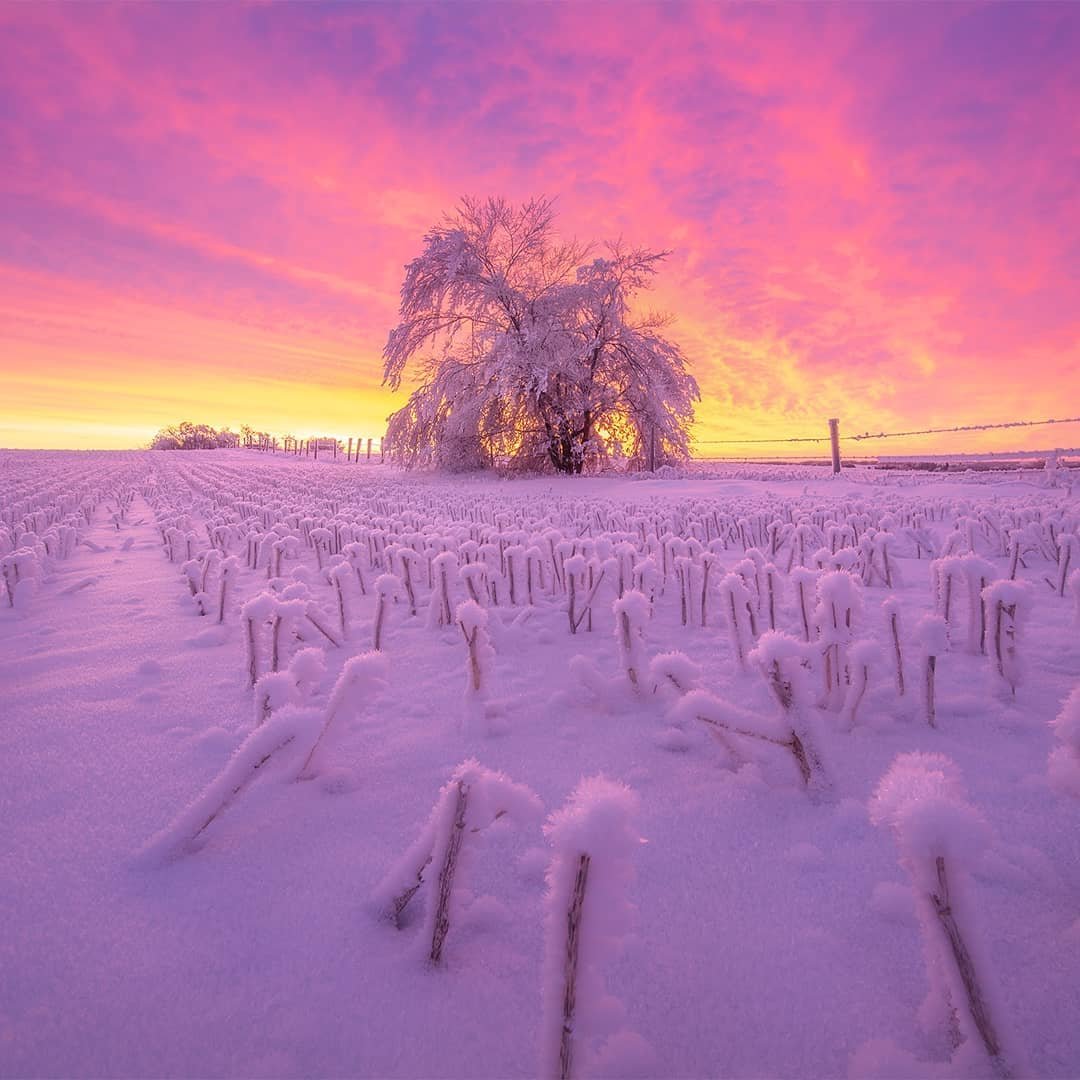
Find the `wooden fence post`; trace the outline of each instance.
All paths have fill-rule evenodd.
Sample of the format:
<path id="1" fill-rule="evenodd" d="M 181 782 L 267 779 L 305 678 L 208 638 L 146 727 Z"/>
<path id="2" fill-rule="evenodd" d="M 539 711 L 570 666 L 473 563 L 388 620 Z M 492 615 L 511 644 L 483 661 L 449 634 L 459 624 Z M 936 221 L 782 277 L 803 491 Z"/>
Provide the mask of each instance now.
<path id="1" fill-rule="evenodd" d="M 348 441 L 347 454 L 347 462 L 352 462 L 352 453 L 353 437 L 349 437 Z"/>
<path id="2" fill-rule="evenodd" d="M 833 474 L 839 474 L 841 470 L 839 441 L 838 424 L 839 422 L 837 418 L 832 418 L 828 420 L 830 435 L 832 460 Z"/>
<path id="3" fill-rule="evenodd" d="M 371 458 L 372 451 L 373 439 L 368 437 L 367 444 L 367 461 L 370 462 Z"/>

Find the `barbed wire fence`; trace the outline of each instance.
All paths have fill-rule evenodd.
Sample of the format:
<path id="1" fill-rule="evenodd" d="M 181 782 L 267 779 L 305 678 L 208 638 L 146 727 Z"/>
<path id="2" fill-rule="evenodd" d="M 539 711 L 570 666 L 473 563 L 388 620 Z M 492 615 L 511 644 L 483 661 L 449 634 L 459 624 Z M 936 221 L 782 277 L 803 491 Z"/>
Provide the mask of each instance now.
<path id="1" fill-rule="evenodd" d="M 718 454 L 701 453 L 701 447 L 818 446 L 829 443 L 830 451 L 825 463 L 831 459 L 834 473 L 841 469 L 841 443 L 852 447 L 861 443 L 900 438 L 1080 424 L 1080 416 L 1073 416 L 892 431 L 841 433 L 839 419 L 828 420 L 828 434 L 720 439 L 691 439 L 692 455 L 694 460 L 761 461 L 788 462 L 805 460 L 814 453 L 769 454 L 757 452 Z M 288 436 L 281 439 L 262 432 L 253 432 L 243 445 L 249 448 L 295 455 L 338 458 L 339 449 L 346 461 L 385 462 L 387 448 L 385 437 L 350 437 L 346 440 L 333 437 L 298 439 Z M 886 455 L 870 452 L 858 455 L 859 460 L 872 459 L 882 462 L 971 460 L 975 461 L 1038 458 L 1051 454 L 1080 457 L 1080 447 L 1056 447 L 1052 449 L 1004 451 L 978 451 L 943 453 L 916 452 L 909 454 Z"/>
<path id="2" fill-rule="evenodd" d="M 841 466 L 840 443 L 857 444 L 862 442 L 898 438 L 1012 429 L 1032 428 L 1080 423 L 1080 416 L 1056 418 L 1021 420 L 896 431 L 884 431 L 841 434 L 839 430 L 839 419 L 829 419 L 829 433 L 822 435 L 803 435 L 781 438 L 749 438 L 693 440 L 693 456 L 699 460 L 710 455 L 700 453 L 698 448 L 712 446 L 774 446 L 804 444 L 830 444 L 831 458 L 834 471 L 838 472 Z M 1080 447 L 1033 451 L 1003 451 L 942 454 L 891 455 L 896 461 L 908 456 L 929 460 L 944 458 L 976 458 L 985 459 L 1041 456 L 1055 452 L 1074 455 L 1080 454 Z M 755 459 L 786 460 L 792 455 L 770 455 L 752 454 Z M 737 460 L 741 455 L 727 455 Z M 870 455 L 884 459 L 884 455 Z"/>

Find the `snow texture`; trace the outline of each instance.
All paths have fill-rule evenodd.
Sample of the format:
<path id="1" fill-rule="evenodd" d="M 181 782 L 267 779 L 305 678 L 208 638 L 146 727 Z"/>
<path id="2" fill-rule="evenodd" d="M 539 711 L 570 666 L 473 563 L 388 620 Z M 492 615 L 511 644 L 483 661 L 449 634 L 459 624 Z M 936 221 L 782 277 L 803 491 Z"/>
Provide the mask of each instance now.
<path id="1" fill-rule="evenodd" d="M 542 1008 L 549 901 L 538 804 L 469 793 L 454 876 L 441 916 L 437 859 L 394 927 L 357 910 L 439 806 L 456 823 L 457 802 L 438 799 L 457 763 L 474 757 L 558 809 L 586 777 L 601 774 L 642 796 L 625 841 L 637 879 L 613 894 L 612 950 L 583 984 L 576 1076 L 988 1075 L 996 1069 L 974 1021 L 949 1019 L 964 1004 L 949 966 L 936 858 L 944 859 L 949 905 L 1011 1071 L 1062 1080 L 1080 1071 L 1076 828 L 1078 648 L 1077 485 L 1042 488 L 1025 472 L 943 473 L 706 463 L 646 474 L 554 478 L 421 475 L 371 463 L 221 449 L 199 454 L 0 452 L 0 821 L 0 919 L 0 1073 L 5 1076 L 532 1077 L 552 1052 Z M 953 559 L 948 627 L 934 630 L 936 728 L 923 709 L 928 659 L 919 619 L 946 614 L 929 564 Z M 468 599 L 466 623 L 491 637 L 482 699 L 462 700 L 470 659 L 455 612 Z M 629 616 L 636 691 L 625 667 L 618 611 Z M 380 605 L 384 623 L 378 661 L 365 660 Z M 1000 638 L 982 591 L 1003 600 Z M 392 884 L 417 883 L 415 851 Z M 437 969 L 430 969 L 437 917 L 444 926 Z"/>

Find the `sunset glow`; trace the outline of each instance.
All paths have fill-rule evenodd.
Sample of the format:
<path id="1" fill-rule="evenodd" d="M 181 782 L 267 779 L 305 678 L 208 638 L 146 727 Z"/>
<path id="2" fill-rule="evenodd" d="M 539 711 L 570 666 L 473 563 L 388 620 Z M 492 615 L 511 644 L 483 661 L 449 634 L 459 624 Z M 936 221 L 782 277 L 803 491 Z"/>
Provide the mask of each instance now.
<path id="1" fill-rule="evenodd" d="M 735 452 L 712 440 L 823 435 L 826 417 L 839 416 L 844 433 L 972 424 L 1080 413 L 1080 8 L 1070 4 L 942 5 L 529 4 L 80 5 L 3 3 L 0 17 L 0 446 L 130 447 L 181 419 L 301 435 L 378 436 L 407 395 L 382 389 L 381 349 L 395 320 L 404 264 L 418 254 L 424 232 L 464 195 L 557 196 L 561 231 L 582 239 L 618 238 L 673 252 L 654 292 L 703 389 L 694 435 L 702 452 Z M 1080 446 L 1080 425 L 867 443 L 876 452 Z"/>

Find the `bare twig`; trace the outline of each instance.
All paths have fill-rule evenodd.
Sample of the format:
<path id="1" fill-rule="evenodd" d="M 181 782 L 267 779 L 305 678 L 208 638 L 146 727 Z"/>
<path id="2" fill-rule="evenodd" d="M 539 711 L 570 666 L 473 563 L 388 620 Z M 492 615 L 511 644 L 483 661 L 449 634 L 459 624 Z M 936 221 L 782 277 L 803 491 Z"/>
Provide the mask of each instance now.
<path id="1" fill-rule="evenodd" d="M 1008 1077 L 1012 1075 L 1008 1066 L 1002 1057 L 1002 1048 L 987 1005 L 979 985 L 973 961 L 961 933 L 950 904 L 949 889 L 945 860 L 943 856 L 937 856 L 936 862 L 939 891 L 930 893 L 930 899 L 949 944 L 956 967 L 964 988 L 969 1012 L 985 1048 L 1001 1077 Z"/>

